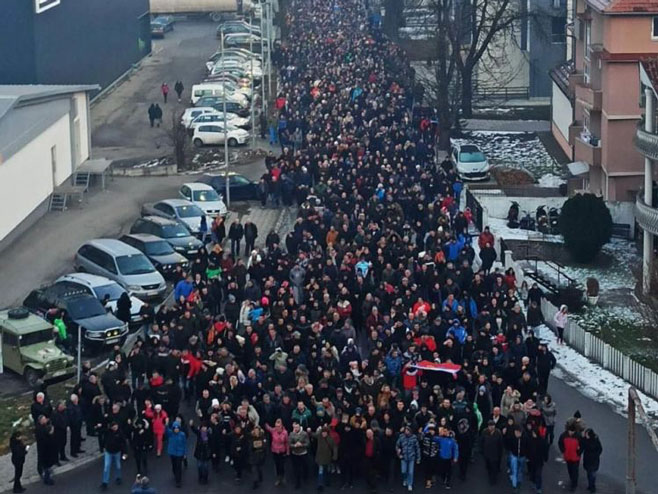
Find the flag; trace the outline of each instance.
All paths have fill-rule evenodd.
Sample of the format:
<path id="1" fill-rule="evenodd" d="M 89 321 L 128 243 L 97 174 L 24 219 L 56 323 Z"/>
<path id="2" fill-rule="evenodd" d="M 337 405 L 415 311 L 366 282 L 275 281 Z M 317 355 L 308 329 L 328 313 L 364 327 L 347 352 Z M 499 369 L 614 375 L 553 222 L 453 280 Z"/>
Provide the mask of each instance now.
<path id="1" fill-rule="evenodd" d="M 450 363 L 437 363 L 427 360 L 423 360 L 409 366 L 419 369 L 430 371 L 436 371 L 445 372 L 453 375 L 454 377 L 461 368 L 461 365 L 454 364 Z"/>

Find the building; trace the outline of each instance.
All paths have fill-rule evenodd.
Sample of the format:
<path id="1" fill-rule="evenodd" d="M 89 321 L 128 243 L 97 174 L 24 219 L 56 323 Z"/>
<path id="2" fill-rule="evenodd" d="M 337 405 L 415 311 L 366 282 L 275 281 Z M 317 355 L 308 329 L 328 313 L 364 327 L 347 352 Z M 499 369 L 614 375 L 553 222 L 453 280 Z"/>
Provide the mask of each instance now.
<path id="1" fill-rule="evenodd" d="M 573 43 L 572 58 L 552 71 L 552 133 L 564 150 L 574 161 L 585 163 L 589 166 L 581 187 L 603 196 L 608 202 L 622 202 L 633 201 L 644 180 L 644 158 L 632 145 L 637 126 L 641 118 L 639 72 L 638 62 L 658 54 L 658 2 L 654 0 L 575 0 L 573 14 L 574 21 L 572 27 Z"/>
<path id="2" fill-rule="evenodd" d="M 105 88 L 127 71 L 151 51 L 149 1 L 144 0 L 3 0 L 0 21 L 0 84 L 97 84 Z"/>
<path id="3" fill-rule="evenodd" d="M 0 250 L 31 225 L 48 210 L 50 196 L 56 188 L 65 183 L 85 160 L 89 159 L 91 146 L 90 141 L 89 93 L 97 90 L 99 86 L 30 86 L 17 85 L 13 86 L 0 86 Z"/>

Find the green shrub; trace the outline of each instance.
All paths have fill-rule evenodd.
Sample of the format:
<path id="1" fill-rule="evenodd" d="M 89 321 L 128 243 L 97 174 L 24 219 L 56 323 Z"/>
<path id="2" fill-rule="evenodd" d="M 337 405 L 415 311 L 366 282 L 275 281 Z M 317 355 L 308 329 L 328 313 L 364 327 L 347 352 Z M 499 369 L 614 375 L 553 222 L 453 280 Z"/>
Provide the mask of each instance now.
<path id="1" fill-rule="evenodd" d="M 610 240 L 612 232 L 612 217 L 602 198 L 598 197 L 593 194 L 577 194 L 566 201 L 562 208 L 559 220 L 559 225 L 566 247 L 576 262 L 589 263 L 597 256 L 603 246 Z"/>

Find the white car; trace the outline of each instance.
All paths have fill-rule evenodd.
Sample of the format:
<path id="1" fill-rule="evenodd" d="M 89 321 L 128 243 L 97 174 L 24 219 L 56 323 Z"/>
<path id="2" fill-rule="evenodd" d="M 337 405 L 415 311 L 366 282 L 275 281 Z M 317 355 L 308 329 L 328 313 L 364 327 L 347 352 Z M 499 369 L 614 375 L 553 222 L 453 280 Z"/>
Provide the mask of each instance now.
<path id="1" fill-rule="evenodd" d="M 195 147 L 201 147 L 207 145 L 217 145 L 224 144 L 224 126 L 221 124 L 207 124 L 196 127 L 193 134 L 192 141 Z M 245 144 L 248 140 L 250 134 L 246 130 L 231 126 L 227 126 L 226 132 L 228 145 L 233 147 L 238 145 Z"/>
<path id="2" fill-rule="evenodd" d="M 209 216 L 214 218 L 218 215 L 226 217 L 228 213 L 226 205 L 223 201 L 222 196 L 215 191 L 210 185 L 198 182 L 184 183 L 179 190 L 179 196 L 191 202 L 203 210 Z"/>
<path id="3" fill-rule="evenodd" d="M 192 107 L 186 109 L 181 117 L 181 123 L 185 128 L 189 128 L 192 121 L 200 115 L 210 113 L 217 112 L 217 110 L 211 107 Z"/>
<path id="4" fill-rule="evenodd" d="M 489 177 L 490 166 L 486 157 L 477 145 L 471 144 L 453 144 L 450 156 L 450 158 L 460 176 L 464 180 L 474 181 L 481 180 L 487 180 Z"/>
<path id="5" fill-rule="evenodd" d="M 192 132 L 198 126 L 207 123 L 219 123 L 223 124 L 224 120 L 224 112 L 216 111 L 211 113 L 205 113 L 197 117 L 187 126 Z M 226 113 L 226 120 L 231 127 L 246 128 L 250 127 L 250 120 L 231 113 Z"/>
<path id="6" fill-rule="evenodd" d="M 252 68 L 250 63 L 246 62 L 242 62 L 237 60 L 222 60 L 220 59 L 213 67 L 211 74 L 216 74 L 224 70 L 229 69 L 237 69 L 251 75 L 256 79 L 262 78 L 263 74 L 262 68 L 254 64 L 252 73 Z"/>
<path id="7" fill-rule="evenodd" d="M 106 295 L 109 299 L 107 306 L 116 316 L 117 306 L 117 301 L 123 293 L 127 293 L 125 289 L 115 281 L 101 276 L 80 272 L 82 273 L 74 273 L 62 276 L 55 281 L 55 283 L 64 283 L 76 285 L 75 288 L 82 288 L 102 302 L 105 301 Z M 145 303 L 133 295 L 129 295 L 131 303 L 131 318 L 130 325 L 138 325 L 142 323 L 142 316 L 140 312 Z"/>

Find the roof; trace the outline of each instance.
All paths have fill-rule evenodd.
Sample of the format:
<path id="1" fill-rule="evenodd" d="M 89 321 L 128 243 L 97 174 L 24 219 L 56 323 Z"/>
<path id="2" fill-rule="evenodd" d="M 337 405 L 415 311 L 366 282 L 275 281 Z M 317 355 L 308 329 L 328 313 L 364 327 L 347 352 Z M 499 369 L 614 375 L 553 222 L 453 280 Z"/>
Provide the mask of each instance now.
<path id="1" fill-rule="evenodd" d="M 189 183 L 185 183 L 180 187 L 185 186 L 186 186 L 190 188 L 190 189 L 194 191 L 199 190 L 214 190 L 211 186 L 206 183 L 200 182 L 187 182 Z"/>
<path id="2" fill-rule="evenodd" d="M 71 107 L 69 99 L 70 95 L 80 92 L 87 92 L 99 89 L 98 85 L 0 85 L 0 163 L 9 158 L 69 112 Z"/>
<path id="3" fill-rule="evenodd" d="M 62 282 L 62 281 L 74 283 L 83 284 L 90 287 L 97 287 L 106 285 L 111 284 L 116 284 L 116 282 L 105 277 L 97 275 L 86 273 L 81 272 L 77 273 L 72 273 L 63 276 L 57 279 L 55 283 Z"/>
<path id="4" fill-rule="evenodd" d="M 23 334 L 29 333 L 46 329 L 52 329 L 52 325 L 45 320 L 30 312 L 27 317 L 20 319 L 9 318 L 8 313 L 10 311 L 2 311 L 0 314 L 0 324 L 3 328 L 8 329 L 16 333 Z"/>
<path id="5" fill-rule="evenodd" d="M 189 206 L 193 206 L 194 204 L 188 200 L 184 199 L 174 198 L 170 199 L 168 199 L 162 200 L 155 204 L 161 203 L 164 204 L 169 205 L 173 207 Z"/>
<path id="6" fill-rule="evenodd" d="M 94 239 L 96 240 L 91 240 L 85 243 L 85 245 L 90 245 L 102 250 L 112 255 L 127 255 L 142 254 L 137 249 L 127 244 L 116 239 Z"/>
<path id="7" fill-rule="evenodd" d="M 646 76 L 655 93 L 658 89 L 658 57 L 647 59 L 641 61 L 640 64 L 643 71 Z"/>
<path id="8" fill-rule="evenodd" d="M 154 223 L 162 226 L 169 225 L 181 225 L 178 221 L 171 219 L 159 216 L 152 215 L 148 215 L 141 218 L 142 220 Z"/>
<path id="9" fill-rule="evenodd" d="M 557 85 L 560 89 L 569 99 L 573 99 L 573 93 L 569 86 L 569 78 L 571 74 L 575 73 L 575 65 L 573 60 L 569 60 L 561 63 L 549 71 L 549 74 L 551 78 Z"/>
<path id="10" fill-rule="evenodd" d="M 121 237 L 129 237 L 137 239 L 144 242 L 165 242 L 163 239 L 152 234 L 142 233 L 130 233 L 125 235 Z"/>
<path id="11" fill-rule="evenodd" d="M 641 14 L 658 13 L 658 2 L 655 0 L 588 0 L 588 3 L 597 10 L 609 14 Z"/>

